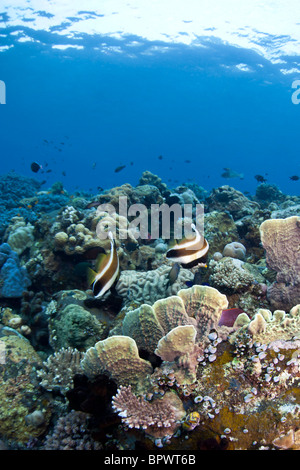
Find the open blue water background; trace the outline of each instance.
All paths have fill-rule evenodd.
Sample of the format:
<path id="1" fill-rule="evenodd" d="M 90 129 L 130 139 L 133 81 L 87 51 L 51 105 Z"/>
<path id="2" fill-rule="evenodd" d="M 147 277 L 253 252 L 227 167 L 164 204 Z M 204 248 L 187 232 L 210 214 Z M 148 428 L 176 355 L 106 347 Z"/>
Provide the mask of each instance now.
<path id="1" fill-rule="evenodd" d="M 158 175 L 171 187 L 186 182 L 194 182 L 206 189 L 228 184 L 240 190 L 255 193 L 257 182 L 253 176 L 260 174 L 287 194 L 299 195 L 300 181 L 290 181 L 290 175 L 300 175 L 299 140 L 300 107 L 292 103 L 292 81 L 298 78 L 297 74 L 283 75 L 278 68 L 252 50 L 238 48 L 215 41 L 206 48 L 177 45 L 169 48 L 165 53 L 141 54 L 142 49 L 138 50 L 134 58 L 117 52 L 107 55 L 90 47 L 92 39 L 87 36 L 81 42 L 85 47 L 81 50 L 56 50 L 50 46 L 61 41 L 53 35 L 51 44 L 19 43 L 0 54 L 0 79 L 6 83 L 6 105 L 0 106 L 1 174 L 13 170 L 26 176 L 33 176 L 40 180 L 46 180 L 45 189 L 57 180 L 62 181 L 69 192 L 76 189 L 97 192 L 97 187 L 108 188 L 126 183 L 137 184 L 143 171 L 148 170 Z M 224 179 L 221 175 L 225 166 L 244 174 L 244 178 Z M 36 161 L 52 172 L 34 175 L 29 168 L 32 161 Z M 251 71 L 247 72 L 227 67 L 239 63 L 251 64 Z M 115 167 L 126 165 L 122 171 L 115 173 Z"/>

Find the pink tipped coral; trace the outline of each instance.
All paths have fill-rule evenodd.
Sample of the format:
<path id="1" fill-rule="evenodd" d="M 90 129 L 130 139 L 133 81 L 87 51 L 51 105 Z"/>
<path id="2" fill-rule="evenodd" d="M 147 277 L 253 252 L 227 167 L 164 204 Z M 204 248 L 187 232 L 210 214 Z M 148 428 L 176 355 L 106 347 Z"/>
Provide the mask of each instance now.
<path id="1" fill-rule="evenodd" d="M 128 387 L 120 386 L 117 393 L 113 398 L 112 402 L 112 406 L 122 419 L 122 422 L 130 428 L 144 429 L 150 435 L 154 437 L 163 437 L 167 435 L 172 435 L 178 427 L 181 419 L 184 417 L 185 413 L 182 403 L 178 396 L 172 392 L 167 392 L 163 398 L 157 399 L 151 402 L 147 401 L 142 397 L 138 397 L 132 393 L 130 384 Z"/>

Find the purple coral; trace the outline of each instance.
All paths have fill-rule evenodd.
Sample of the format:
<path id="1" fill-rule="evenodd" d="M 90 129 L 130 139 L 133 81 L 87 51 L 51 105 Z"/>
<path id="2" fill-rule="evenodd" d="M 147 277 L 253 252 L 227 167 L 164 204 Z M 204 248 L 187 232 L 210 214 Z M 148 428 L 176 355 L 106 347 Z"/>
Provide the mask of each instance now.
<path id="1" fill-rule="evenodd" d="M 59 418 L 51 435 L 47 435 L 46 438 L 43 449 L 46 450 L 98 450 L 102 448 L 101 443 L 94 441 L 88 428 L 88 421 L 89 415 L 80 411 L 75 411 L 73 410 L 65 416 Z"/>

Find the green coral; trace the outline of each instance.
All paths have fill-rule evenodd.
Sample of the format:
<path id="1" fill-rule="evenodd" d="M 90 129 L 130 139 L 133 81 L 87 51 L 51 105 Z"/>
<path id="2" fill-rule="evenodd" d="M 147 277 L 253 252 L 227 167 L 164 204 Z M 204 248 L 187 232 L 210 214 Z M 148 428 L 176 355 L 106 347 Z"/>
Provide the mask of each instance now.
<path id="1" fill-rule="evenodd" d="M 42 394 L 38 386 L 35 373 L 36 368 L 41 367 L 42 363 L 41 359 L 30 344 L 28 340 L 17 335 L 1 336 L 1 346 L 4 351 L 4 361 L 0 361 L 0 378 L 1 382 L 0 393 L 0 435 L 5 438 L 14 440 L 21 443 L 26 443 L 29 439 L 38 437 L 44 433 L 50 421 L 51 413 L 47 399 Z M 28 423 L 27 416 L 38 410 L 43 414 L 43 421 L 37 426 Z"/>
<path id="2" fill-rule="evenodd" d="M 61 310 L 55 318 L 50 321 L 50 327 L 51 331 L 50 340 L 52 346 L 56 351 L 62 348 L 67 348 L 69 347 L 78 349 L 79 351 L 83 351 L 94 345 L 98 341 L 105 338 L 106 328 L 102 323 L 98 321 L 96 317 L 80 305 L 74 304 L 70 304 Z"/>

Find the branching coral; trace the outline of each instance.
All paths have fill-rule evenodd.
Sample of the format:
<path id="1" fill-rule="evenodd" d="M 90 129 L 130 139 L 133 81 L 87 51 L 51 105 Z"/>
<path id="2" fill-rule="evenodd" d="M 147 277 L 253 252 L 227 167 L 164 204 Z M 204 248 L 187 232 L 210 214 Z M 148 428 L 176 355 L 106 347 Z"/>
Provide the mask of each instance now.
<path id="1" fill-rule="evenodd" d="M 232 294 L 238 292 L 242 292 L 248 289 L 254 282 L 263 282 L 264 279 L 260 272 L 250 265 L 239 259 L 228 257 L 226 257 L 219 260 L 220 261 L 211 260 L 210 264 L 211 272 L 209 279 L 209 282 L 215 287 L 229 294 Z"/>
<path id="2" fill-rule="evenodd" d="M 119 415 L 124 423 L 130 428 L 144 429 L 150 435 L 157 438 L 173 434 L 180 425 L 180 420 L 186 415 L 181 401 L 175 393 L 171 392 L 167 392 L 163 398 L 156 399 L 151 402 L 147 401 L 142 397 L 138 397 L 132 393 L 131 386 L 126 387 L 122 386 L 118 390 L 117 394 L 113 397 L 112 404 L 113 408 Z"/>
<path id="3" fill-rule="evenodd" d="M 94 441 L 88 428 L 88 424 L 89 414 L 73 410 L 65 416 L 60 417 L 56 424 L 52 434 L 47 434 L 43 447 L 44 450 L 98 450 L 102 448 L 102 445 L 98 442 Z"/>
<path id="4" fill-rule="evenodd" d="M 49 356 L 47 360 L 43 362 L 44 369 L 37 370 L 37 375 L 41 380 L 40 385 L 47 390 L 52 390 L 59 389 L 64 395 L 73 385 L 73 378 L 75 374 L 82 373 L 80 362 L 83 358 L 83 354 L 77 350 L 69 347 L 70 348 L 62 348 L 54 354 Z"/>

